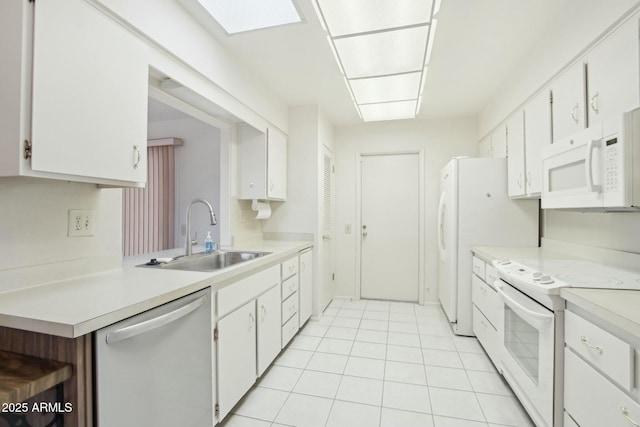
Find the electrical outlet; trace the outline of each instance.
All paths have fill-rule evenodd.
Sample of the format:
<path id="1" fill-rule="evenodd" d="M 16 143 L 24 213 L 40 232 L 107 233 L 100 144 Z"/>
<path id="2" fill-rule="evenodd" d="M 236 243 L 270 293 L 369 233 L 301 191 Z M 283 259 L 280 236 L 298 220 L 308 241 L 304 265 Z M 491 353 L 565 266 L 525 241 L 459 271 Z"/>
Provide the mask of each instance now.
<path id="1" fill-rule="evenodd" d="M 94 236 L 95 232 L 95 210 L 78 210 L 70 209 L 68 216 L 68 236 L 71 237 L 90 236 Z"/>

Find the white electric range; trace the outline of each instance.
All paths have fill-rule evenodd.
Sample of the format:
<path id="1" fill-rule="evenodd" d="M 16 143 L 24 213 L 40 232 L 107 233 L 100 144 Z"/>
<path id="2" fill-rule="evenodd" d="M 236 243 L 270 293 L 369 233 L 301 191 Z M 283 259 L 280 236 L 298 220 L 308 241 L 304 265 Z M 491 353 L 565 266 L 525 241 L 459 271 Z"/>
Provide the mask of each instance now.
<path id="1" fill-rule="evenodd" d="M 640 290 L 640 272 L 611 267 L 585 260 L 569 259 L 497 259 L 492 262 L 500 278 L 494 285 L 501 298 L 499 337 L 500 370 L 538 427 L 557 427 L 562 425 L 563 397 L 563 374 L 564 312 L 565 302 L 560 296 L 560 290 L 565 287 Z"/>

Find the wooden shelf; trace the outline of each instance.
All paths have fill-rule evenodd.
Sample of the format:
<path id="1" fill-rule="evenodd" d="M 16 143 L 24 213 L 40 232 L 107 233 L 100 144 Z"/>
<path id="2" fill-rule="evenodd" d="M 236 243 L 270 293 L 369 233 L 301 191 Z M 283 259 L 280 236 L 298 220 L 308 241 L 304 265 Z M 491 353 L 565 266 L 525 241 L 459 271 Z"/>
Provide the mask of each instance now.
<path id="1" fill-rule="evenodd" d="M 32 357 L 4 351 L 0 351 L 0 404 L 9 403 L 18 403 L 26 400 L 71 378 L 72 374 L 72 366 L 66 363 Z"/>

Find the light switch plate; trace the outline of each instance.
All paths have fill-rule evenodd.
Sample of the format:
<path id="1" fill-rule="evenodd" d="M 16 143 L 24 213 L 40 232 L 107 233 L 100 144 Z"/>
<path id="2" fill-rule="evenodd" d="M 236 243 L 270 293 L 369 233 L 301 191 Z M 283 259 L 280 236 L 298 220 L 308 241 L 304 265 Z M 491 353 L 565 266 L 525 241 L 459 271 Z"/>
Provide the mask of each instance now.
<path id="1" fill-rule="evenodd" d="M 68 216 L 68 236 L 71 237 L 94 236 L 95 232 L 95 210 L 82 210 L 70 209 Z"/>

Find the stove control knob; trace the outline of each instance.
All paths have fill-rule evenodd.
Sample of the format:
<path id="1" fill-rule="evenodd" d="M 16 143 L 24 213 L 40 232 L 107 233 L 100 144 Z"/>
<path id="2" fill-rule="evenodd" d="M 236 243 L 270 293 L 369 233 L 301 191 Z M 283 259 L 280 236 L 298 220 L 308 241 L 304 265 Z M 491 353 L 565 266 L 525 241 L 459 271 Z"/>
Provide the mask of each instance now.
<path id="1" fill-rule="evenodd" d="M 534 281 L 539 281 L 543 275 L 543 273 L 539 272 L 533 272 L 532 276 Z"/>
<path id="2" fill-rule="evenodd" d="M 554 283 L 554 281 L 550 276 L 546 275 L 542 275 L 539 279 L 540 283 L 543 284 L 550 284 Z"/>

